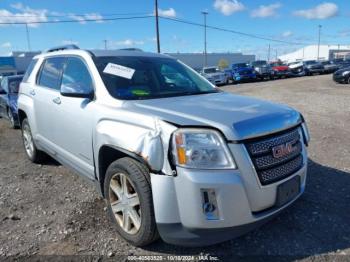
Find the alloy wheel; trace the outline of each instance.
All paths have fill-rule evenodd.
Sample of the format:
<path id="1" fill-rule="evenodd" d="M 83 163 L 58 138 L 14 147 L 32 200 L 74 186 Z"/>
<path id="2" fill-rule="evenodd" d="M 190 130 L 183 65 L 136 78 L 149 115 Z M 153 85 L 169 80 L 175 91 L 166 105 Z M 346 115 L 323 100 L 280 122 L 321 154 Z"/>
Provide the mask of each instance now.
<path id="1" fill-rule="evenodd" d="M 24 145 L 26 152 L 30 158 L 31 156 L 32 158 L 34 151 L 34 145 L 32 135 L 30 129 L 28 125 L 24 125 L 26 126 L 23 126 L 23 137 Z"/>
<path id="2" fill-rule="evenodd" d="M 131 235 L 136 234 L 139 230 L 141 226 L 141 210 L 139 197 L 132 182 L 130 180 L 124 173 L 118 173 L 113 175 L 110 182 L 109 199 L 112 211 L 115 217 L 118 224 L 122 230 Z"/>

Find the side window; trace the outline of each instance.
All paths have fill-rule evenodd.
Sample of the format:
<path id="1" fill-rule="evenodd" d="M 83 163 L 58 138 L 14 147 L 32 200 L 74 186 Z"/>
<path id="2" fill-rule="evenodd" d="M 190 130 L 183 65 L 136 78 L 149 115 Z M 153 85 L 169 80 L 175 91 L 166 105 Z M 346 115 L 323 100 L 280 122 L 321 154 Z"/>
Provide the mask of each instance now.
<path id="1" fill-rule="evenodd" d="M 63 57 L 52 57 L 54 58 L 49 58 L 44 61 L 38 81 L 38 85 L 58 90 L 60 89 L 61 77 L 64 64 L 67 58 Z"/>
<path id="2" fill-rule="evenodd" d="M 84 62 L 80 58 L 74 57 L 69 57 L 65 66 L 62 78 L 61 89 L 62 93 L 63 92 L 82 94 L 90 93 L 93 89 L 93 82 L 90 74 Z"/>
<path id="3" fill-rule="evenodd" d="M 38 60 L 39 59 L 33 59 L 29 65 L 26 71 L 22 81 L 24 82 L 28 82 L 27 81 L 33 70 Z"/>

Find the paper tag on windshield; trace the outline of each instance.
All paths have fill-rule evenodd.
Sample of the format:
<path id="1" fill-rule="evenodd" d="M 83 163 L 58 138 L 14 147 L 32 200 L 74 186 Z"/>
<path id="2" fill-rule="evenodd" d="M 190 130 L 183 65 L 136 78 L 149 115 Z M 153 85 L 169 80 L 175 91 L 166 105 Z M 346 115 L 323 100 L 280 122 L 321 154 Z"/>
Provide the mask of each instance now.
<path id="1" fill-rule="evenodd" d="M 120 65 L 112 63 L 108 63 L 103 72 L 109 74 L 125 78 L 130 79 L 132 78 L 135 71 L 134 69 L 130 68 Z"/>

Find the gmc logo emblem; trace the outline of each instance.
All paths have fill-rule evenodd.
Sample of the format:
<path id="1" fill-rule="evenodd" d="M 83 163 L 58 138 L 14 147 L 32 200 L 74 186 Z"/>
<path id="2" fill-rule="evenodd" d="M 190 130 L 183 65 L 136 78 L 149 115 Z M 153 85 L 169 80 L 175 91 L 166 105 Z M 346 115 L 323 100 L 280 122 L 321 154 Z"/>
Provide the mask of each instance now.
<path id="1" fill-rule="evenodd" d="M 276 158 L 280 158 L 290 154 L 296 150 L 296 147 L 293 147 L 293 146 L 292 142 L 287 142 L 287 143 L 273 147 L 272 149 L 273 157 Z"/>

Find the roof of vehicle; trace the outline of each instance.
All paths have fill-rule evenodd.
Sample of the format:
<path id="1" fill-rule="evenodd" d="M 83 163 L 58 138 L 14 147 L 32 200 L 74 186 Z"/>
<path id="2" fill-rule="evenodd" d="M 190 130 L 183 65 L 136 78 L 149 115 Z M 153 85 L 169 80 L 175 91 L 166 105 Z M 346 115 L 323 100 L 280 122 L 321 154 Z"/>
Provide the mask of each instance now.
<path id="1" fill-rule="evenodd" d="M 162 54 L 155 53 L 149 52 L 144 52 L 140 49 L 135 48 L 131 48 L 111 50 L 97 50 L 99 49 L 93 50 L 81 49 L 74 45 L 69 45 L 65 46 L 62 46 L 49 49 L 46 51 L 36 56 L 35 58 L 50 56 L 61 55 L 70 55 L 68 54 L 78 55 L 82 53 L 88 53 L 96 57 L 117 56 L 128 56 L 143 57 L 166 58 L 170 58 L 175 59 L 170 56 Z"/>

